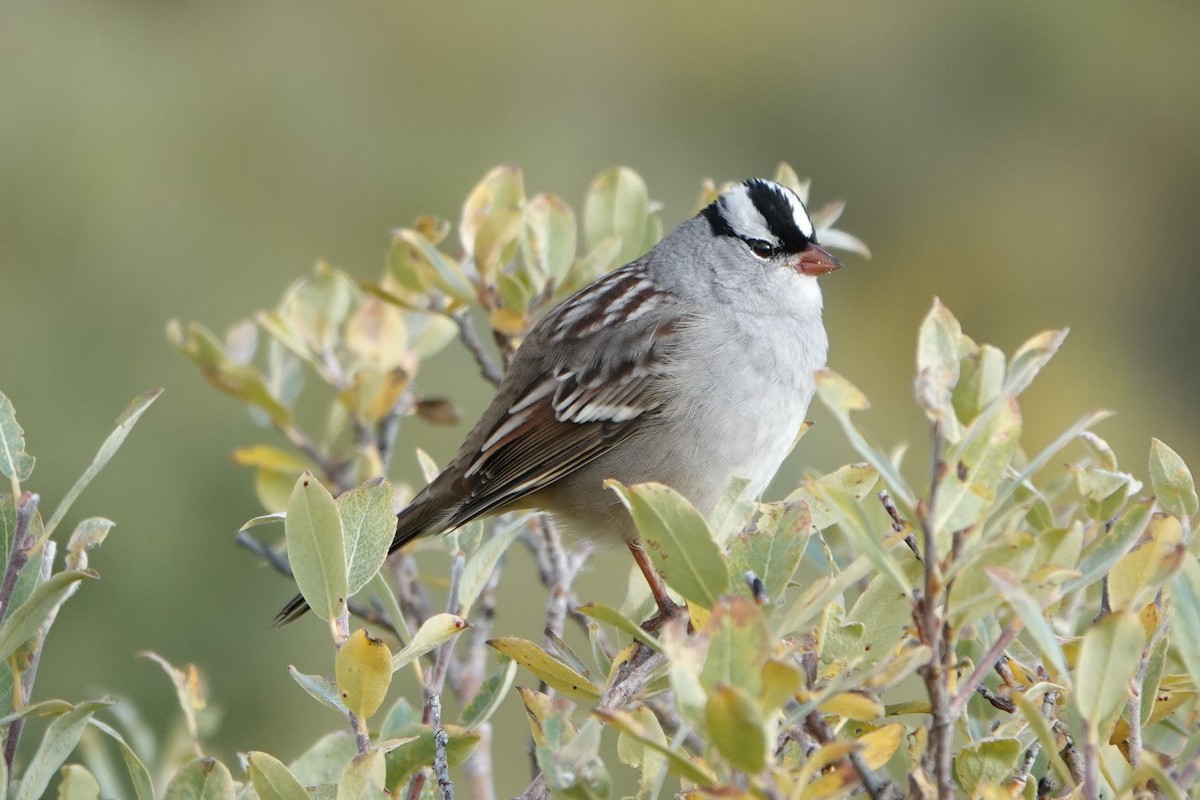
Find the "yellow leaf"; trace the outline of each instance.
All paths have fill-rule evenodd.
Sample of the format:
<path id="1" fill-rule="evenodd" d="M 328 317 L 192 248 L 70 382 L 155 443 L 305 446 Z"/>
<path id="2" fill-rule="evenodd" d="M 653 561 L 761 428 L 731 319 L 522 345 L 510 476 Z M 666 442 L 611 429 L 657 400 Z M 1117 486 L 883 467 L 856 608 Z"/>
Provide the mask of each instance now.
<path id="1" fill-rule="evenodd" d="M 506 308 L 500 308 L 490 312 L 489 321 L 493 329 L 510 336 L 522 335 L 530 325 L 525 316 Z"/>
<path id="2" fill-rule="evenodd" d="M 503 637 L 487 641 L 488 645 L 527 668 L 548 685 L 568 696 L 576 699 L 592 701 L 600 698 L 600 691 L 592 682 L 569 666 L 551 656 L 534 643 L 517 637 Z"/>
<path id="3" fill-rule="evenodd" d="M 263 444 L 259 444 L 236 449 L 232 453 L 232 461 L 237 465 L 253 467 L 297 475 L 304 471 L 307 467 L 304 460 L 293 454 L 278 448 Z"/>
<path id="4" fill-rule="evenodd" d="M 891 723 L 861 736 L 856 740 L 862 749 L 861 754 L 868 767 L 873 770 L 881 769 L 888 763 L 903 741 L 906 729 L 904 723 Z"/>
<path id="5" fill-rule="evenodd" d="M 392 677 L 391 654 L 386 644 L 382 640 L 369 637 L 365 630 L 360 628 L 351 635 L 338 651 L 335 662 L 335 672 L 338 689 L 347 708 L 362 720 L 369 719 L 378 709 L 386 695 Z"/>
<path id="6" fill-rule="evenodd" d="M 871 720 L 883 716 L 884 712 L 883 704 L 876 698 L 866 694 L 852 691 L 838 694 L 829 698 L 820 705 L 821 712 L 835 714 L 847 719 L 860 720 Z"/>

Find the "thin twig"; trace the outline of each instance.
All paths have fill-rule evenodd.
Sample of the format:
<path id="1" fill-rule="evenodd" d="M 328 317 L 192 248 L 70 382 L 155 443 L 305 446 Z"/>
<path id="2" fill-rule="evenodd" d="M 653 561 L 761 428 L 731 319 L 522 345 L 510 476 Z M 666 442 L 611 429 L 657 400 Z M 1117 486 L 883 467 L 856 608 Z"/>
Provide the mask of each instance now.
<path id="1" fill-rule="evenodd" d="M 430 720 L 430 724 L 434 731 L 435 755 L 433 766 L 434 773 L 437 779 L 441 800 L 454 800 L 454 786 L 449 776 L 446 749 L 448 742 L 448 736 L 441 726 L 441 705 L 440 694 L 435 693 L 429 697 L 427 704 Z"/>
<path id="2" fill-rule="evenodd" d="M 15 528 L 8 560 L 0 588 L 0 624 L 7 616 L 18 576 L 28 561 L 29 556 L 36 539 L 30 527 L 31 522 L 40 500 L 40 496 L 26 491 L 22 494 L 17 503 L 15 518 Z"/>
<path id="3" fill-rule="evenodd" d="M 941 425 L 935 421 L 932 426 L 932 473 L 929 501 L 917 510 L 924 538 L 923 588 L 915 610 L 915 621 L 922 643 L 930 647 L 930 662 L 920 669 L 930 701 L 931 721 L 928 749 L 923 760 L 925 769 L 932 774 L 940 798 L 947 800 L 954 797 L 951 770 L 953 751 L 953 737 L 949 690 L 947 684 L 948 673 L 953 668 L 952 649 L 948 641 L 948 623 L 939 617 L 937 599 L 942 589 L 935 523 L 939 487 L 946 470 L 942 456 Z"/>
<path id="4" fill-rule="evenodd" d="M 892 521 L 892 528 L 894 532 L 899 533 L 909 525 L 901 516 L 887 490 L 881 490 L 877 496 Z M 911 532 L 904 537 L 904 542 L 920 560 L 919 546 L 915 537 Z"/>
<path id="5" fill-rule="evenodd" d="M 1002 658 L 1006 649 L 1016 637 L 1019 631 L 1019 626 L 1010 621 L 1002 630 L 998 638 L 988 650 L 980 659 L 971 675 L 960 686 L 956 695 L 950 705 L 950 714 L 952 719 L 956 719 L 964 713 L 971 697 L 987 675 Z"/>
<path id="6" fill-rule="evenodd" d="M 503 372 L 486 351 L 475 330 L 473 322 L 467 312 L 463 311 L 450 315 L 451 320 L 456 324 L 461 341 L 474 358 L 482 376 L 494 386 L 498 386 L 503 379 Z"/>

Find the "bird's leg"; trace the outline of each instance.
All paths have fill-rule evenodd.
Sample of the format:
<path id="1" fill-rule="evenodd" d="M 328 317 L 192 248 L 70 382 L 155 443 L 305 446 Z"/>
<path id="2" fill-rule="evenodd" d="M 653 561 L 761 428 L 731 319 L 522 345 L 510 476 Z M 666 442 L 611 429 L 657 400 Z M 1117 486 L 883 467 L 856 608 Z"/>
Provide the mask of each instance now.
<path id="1" fill-rule="evenodd" d="M 642 628 L 649 632 L 655 631 L 670 619 L 686 613 L 686 608 L 675 603 L 670 597 L 660 576 L 654 568 L 640 541 L 634 540 L 626 543 L 636 563 L 646 580 L 659 610 L 657 614 L 642 624 Z"/>

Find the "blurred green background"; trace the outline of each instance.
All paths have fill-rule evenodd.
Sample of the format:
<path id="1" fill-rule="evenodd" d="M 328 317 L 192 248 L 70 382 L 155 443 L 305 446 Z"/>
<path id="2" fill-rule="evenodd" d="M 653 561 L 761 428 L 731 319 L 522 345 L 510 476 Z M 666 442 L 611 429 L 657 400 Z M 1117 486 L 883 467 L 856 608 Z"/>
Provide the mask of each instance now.
<path id="1" fill-rule="evenodd" d="M 87 462 L 131 396 L 154 385 L 168 389 L 106 472 L 78 503 L 73 517 L 105 515 L 118 525 L 92 563 L 104 576 L 65 607 L 43 661 L 37 698 L 118 693 L 135 701 L 161 731 L 173 716 L 172 691 L 155 667 L 132 657 L 141 648 L 203 667 L 225 722 L 209 740 L 218 755 L 259 748 L 289 759 L 338 721 L 293 687 L 284 667 L 329 672 L 326 634 L 311 619 L 278 633 L 268 623 L 292 588 L 234 545 L 232 532 L 257 511 L 250 472 L 230 465 L 232 447 L 275 438 L 256 429 L 236 404 L 210 390 L 164 339 L 169 317 L 199 320 L 218 331 L 277 300 L 286 285 L 322 257 L 364 279 L 378 275 L 390 230 L 427 211 L 455 219 L 465 194 L 487 168 L 505 161 L 523 165 L 529 192 L 552 190 L 578 206 L 592 176 L 609 165 L 627 164 L 644 175 L 669 227 L 690 213 L 701 179 L 769 175 L 781 159 L 814 179 L 814 200 L 848 199 L 840 226 L 867 240 L 875 254 L 824 281 L 832 365 L 866 391 L 876 408 L 862 420 L 884 442 L 914 441 L 908 473 L 920 477 L 923 424 L 910 395 L 915 330 L 937 294 L 973 336 L 1010 350 L 1037 330 L 1071 326 L 1065 350 L 1026 396 L 1027 447 L 1039 447 L 1089 407 L 1115 407 L 1121 415 L 1100 427 L 1129 469 L 1144 476 L 1150 436 L 1162 438 L 1200 468 L 1196 398 L 1200 390 L 1200 223 L 1200 3 L 684 3 L 460 3 L 83 0 L 11 0 L 0 7 L 0 387 L 15 403 L 38 467 L 30 484 L 52 507 Z M 420 376 L 423 392 L 455 394 L 471 419 L 488 398 L 468 359 L 453 348 Z M 853 458 L 823 408 L 812 409 L 817 424 L 777 486 L 792 484 L 804 464 L 826 470 Z M 538 635 L 542 590 L 520 588 L 524 555 L 509 576 L 497 632 Z M 414 444 L 447 460 L 464 429 L 440 430 L 409 422 L 394 478 L 416 481 Z M 584 591 L 618 603 L 626 562 L 613 552 L 599 558 Z M 516 764 L 500 791 L 523 786 L 525 765 Z M 502 724 L 524 727 L 514 708 Z"/>

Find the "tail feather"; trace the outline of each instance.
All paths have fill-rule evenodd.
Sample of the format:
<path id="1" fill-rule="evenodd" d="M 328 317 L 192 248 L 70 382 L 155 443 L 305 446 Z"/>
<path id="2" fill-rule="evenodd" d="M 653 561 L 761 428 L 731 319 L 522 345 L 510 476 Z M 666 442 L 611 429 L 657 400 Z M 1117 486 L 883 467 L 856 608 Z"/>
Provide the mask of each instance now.
<path id="1" fill-rule="evenodd" d="M 438 516 L 436 508 L 431 508 L 429 502 L 414 502 L 397 514 L 396 532 L 389 548 L 389 554 L 413 540 L 425 535 L 441 532 L 444 528 L 438 526 Z M 293 622 L 306 614 L 311 608 L 301 594 L 297 594 L 284 606 L 274 619 L 274 627 L 278 628 Z"/>

